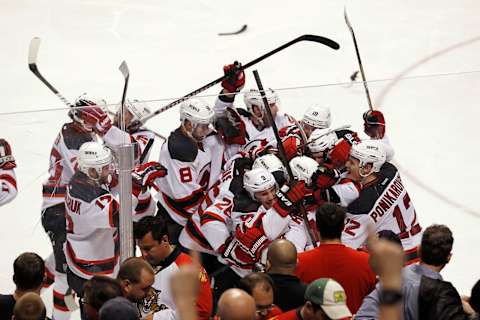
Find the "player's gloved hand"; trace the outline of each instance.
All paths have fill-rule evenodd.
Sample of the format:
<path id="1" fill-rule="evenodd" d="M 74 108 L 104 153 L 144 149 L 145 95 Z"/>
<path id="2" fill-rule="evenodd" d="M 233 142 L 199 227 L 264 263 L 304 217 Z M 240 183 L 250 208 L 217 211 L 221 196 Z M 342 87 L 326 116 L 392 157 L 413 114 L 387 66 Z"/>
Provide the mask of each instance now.
<path id="1" fill-rule="evenodd" d="M 290 136 L 285 137 L 282 142 L 287 158 L 288 162 L 289 161 L 295 157 L 303 154 L 301 148 L 301 139 L 298 137 L 294 135 L 290 135 Z"/>
<path id="2" fill-rule="evenodd" d="M 232 108 L 226 108 L 224 116 L 217 118 L 215 124 L 218 131 L 225 143 L 230 145 L 233 144 L 244 145 L 246 142 L 246 129 L 245 124 L 240 117 L 240 115 Z"/>
<path id="3" fill-rule="evenodd" d="M 233 93 L 237 92 L 241 90 L 245 84 L 245 76 L 244 71 L 240 69 L 241 65 L 239 62 L 236 61 L 232 64 L 226 65 L 223 67 L 224 73 L 227 77 L 221 82 L 221 86 L 229 93 Z"/>
<path id="4" fill-rule="evenodd" d="M 104 111 L 103 109 L 95 105 L 90 106 L 84 106 L 79 112 L 80 117 L 89 127 L 93 128 L 94 131 L 100 135 L 104 135 L 112 126 L 112 122 L 108 115 Z"/>
<path id="5" fill-rule="evenodd" d="M 363 114 L 364 126 L 364 131 L 367 135 L 373 139 L 382 139 L 385 134 L 385 121 L 383 113 L 377 110 L 368 110 Z"/>
<path id="6" fill-rule="evenodd" d="M 280 215 L 284 217 L 288 215 L 292 211 L 295 209 L 297 203 L 299 203 L 304 197 L 306 190 L 305 183 L 302 179 L 301 181 L 297 181 L 290 187 L 285 186 L 277 192 L 277 198 L 274 203 L 273 207 Z"/>
<path id="7" fill-rule="evenodd" d="M 348 160 L 351 148 L 351 144 L 346 140 L 342 138 L 337 141 L 337 142 L 330 152 L 329 151 L 328 157 L 331 161 L 332 164 L 334 168 L 340 168 L 344 167 L 347 160 Z"/>
<path id="8" fill-rule="evenodd" d="M 324 164 L 319 166 L 317 170 L 313 173 L 312 178 L 312 189 L 315 191 L 319 189 L 325 189 L 332 186 L 336 183 L 340 176 L 340 172 L 337 170 L 332 168 L 332 166 L 328 164 Z"/>
<path id="9" fill-rule="evenodd" d="M 148 186 L 152 186 L 155 179 L 163 177 L 167 175 L 167 169 L 158 162 L 147 162 L 147 163 L 137 166 L 132 173 L 132 177 L 134 182 L 139 185 L 143 187 Z"/>

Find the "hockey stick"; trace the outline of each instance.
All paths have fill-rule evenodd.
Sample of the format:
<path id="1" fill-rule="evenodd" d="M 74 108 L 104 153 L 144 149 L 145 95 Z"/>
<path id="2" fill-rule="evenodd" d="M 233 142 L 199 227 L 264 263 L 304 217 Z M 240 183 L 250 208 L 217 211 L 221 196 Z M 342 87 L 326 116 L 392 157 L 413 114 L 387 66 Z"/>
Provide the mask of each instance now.
<path id="1" fill-rule="evenodd" d="M 373 110 L 373 108 L 369 91 L 366 78 L 364 71 L 363 66 L 360 55 L 358 46 L 354 32 L 354 31 L 350 22 L 347 14 L 346 7 L 344 7 L 344 15 L 345 21 L 349 29 L 352 36 L 356 53 L 357 58 L 359 65 L 360 71 L 362 78 L 368 103 L 370 110 Z"/>
<path id="2" fill-rule="evenodd" d="M 251 61 L 244 65 L 239 66 L 239 68 L 234 68 L 233 72 L 237 72 L 241 70 L 244 70 L 273 55 L 298 42 L 303 41 L 308 41 L 320 43 L 333 49 L 337 51 L 340 47 L 339 44 L 332 40 L 321 36 L 307 34 L 296 38 L 269 52 Z M 210 88 L 219 83 L 230 76 L 232 74 L 226 74 L 197 89 L 189 93 L 178 100 L 174 101 L 167 105 L 158 109 L 151 114 L 131 124 L 131 126 L 140 126 L 144 123 L 150 119 L 163 112 L 168 110 L 186 100 Z"/>
<path id="3" fill-rule="evenodd" d="M 38 53 L 41 41 L 40 37 L 34 37 L 31 41 L 29 46 L 28 59 L 28 64 L 29 68 L 35 76 L 45 84 L 59 99 L 68 106 L 72 108 L 76 107 L 71 103 L 54 87 L 44 78 L 38 69 L 37 63 Z"/>
<path id="4" fill-rule="evenodd" d="M 247 24 L 245 24 L 241 27 L 242 28 L 236 31 L 232 32 L 230 32 L 218 33 L 219 36 L 222 36 L 235 35 L 239 34 L 243 32 L 247 29 Z"/>
<path id="5" fill-rule="evenodd" d="M 271 112 L 269 104 L 267 99 L 265 93 L 258 71 L 254 69 L 253 73 L 259 90 L 262 96 L 262 100 L 264 105 L 265 110 L 271 124 L 274 135 L 277 142 L 277 148 L 279 152 L 280 158 L 287 171 L 289 178 L 289 182 L 290 186 L 293 183 L 294 179 L 293 173 L 291 168 L 287 159 L 286 153 L 284 148 L 280 137 L 278 131 L 275 121 Z M 308 235 L 314 247 L 317 247 L 314 235 L 308 223 L 308 218 L 303 204 L 299 204 L 298 208 L 304 220 Z"/>
<path id="6" fill-rule="evenodd" d="M 124 78 L 124 88 L 123 90 L 121 103 L 120 110 L 120 124 L 121 130 L 125 132 L 126 131 L 125 118 L 125 103 L 129 80 L 129 70 L 127 65 L 125 61 L 123 61 L 119 67 L 119 69 L 122 74 Z"/>

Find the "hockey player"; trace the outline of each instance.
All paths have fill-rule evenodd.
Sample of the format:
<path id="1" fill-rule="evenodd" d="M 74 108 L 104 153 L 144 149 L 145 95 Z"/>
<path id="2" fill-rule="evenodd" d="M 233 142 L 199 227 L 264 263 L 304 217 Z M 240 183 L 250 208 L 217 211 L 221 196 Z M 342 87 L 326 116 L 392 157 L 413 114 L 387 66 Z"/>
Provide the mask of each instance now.
<path id="1" fill-rule="evenodd" d="M 79 171 L 76 172 L 70 181 L 65 198 L 67 227 L 67 235 L 64 250 L 68 266 L 67 275 L 68 283 L 75 291 L 79 297 L 83 297 L 83 284 L 94 275 L 115 276 L 118 270 L 119 250 L 118 219 L 119 204 L 110 192 L 108 184 L 112 181 L 114 171 L 112 151 L 98 142 L 86 142 L 80 148 L 78 158 Z"/>
<path id="2" fill-rule="evenodd" d="M 319 164 L 323 164 L 327 161 L 327 157 L 330 150 L 332 150 L 338 140 L 338 138 L 334 131 L 329 133 L 330 129 L 315 129 L 310 136 L 307 143 L 306 150 L 306 155 L 312 158 Z"/>
<path id="3" fill-rule="evenodd" d="M 0 206 L 2 206 L 13 200 L 17 194 L 17 187 L 16 178 L 14 170 L 16 166 L 15 160 L 12 154 L 11 148 L 8 142 L 4 139 L 0 139 Z"/>
<path id="4" fill-rule="evenodd" d="M 69 115 L 72 121 L 64 124 L 61 129 L 55 140 L 51 150 L 49 162 L 49 178 L 43 183 L 42 224 L 52 243 L 55 260 L 54 281 L 53 295 L 54 299 L 53 318 L 57 320 L 65 320 L 70 318 L 70 311 L 65 300 L 65 296 L 70 291 L 67 283 L 66 274 L 66 262 L 63 247 L 66 237 L 65 204 L 65 197 L 66 187 L 78 166 L 78 150 L 83 143 L 96 141 L 96 136 L 92 126 L 85 121 L 88 117 L 87 108 L 99 104 L 105 104 L 105 100 L 89 98 L 82 94 L 75 102 L 76 109 L 70 110 Z"/>
<path id="5" fill-rule="evenodd" d="M 214 116 L 214 111 L 205 101 L 197 99 L 191 99 L 182 103 L 180 107 L 181 126 L 171 133 L 166 142 L 162 145 L 159 162 L 168 170 L 169 174 L 165 178 L 159 179 L 158 183 L 162 188 L 156 196 L 158 203 L 158 214 L 165 217 L 169 226 L 170 238 L 171 243 L 177 244 L 179 233 L 191 215 L 196 212 L 207 190 L 220 178 L 223 159 L 223 149 L 221 139 L 215 134 L 211 134 L 211 126 Z"/>
<path id="6" fill-rule="evenodd" d="M 383 148 L 384 144 L 377 140 L 366 140 L 352 147 L 350 161 L 350 165 L 358 167 L 363 187 L 358 198 L 348 205 L 345 226 L 342 236 L 342 243 L 354 248 L 358 248 L 364 244 L 367 238 L 369 224 L 377 234 L 380 230 L 391 230 L 399 235 L 409 263 L 417 261 L 417 247 L 421 239 L 421 227 L 417 219 L 416 213 L 409 195 L 404 186 L 397 169 L 394 165 L 386 161 L 386 155 Z"/>
<path id="7" fill-rule="evenodd" d="M 391 144 L 389 139 L 386 134 L 386 125 L 384 116 L 382 112 L 378 110 L 370 110 L 363 113 L 364 127 L 364 133 L 368 136 L 373 140 L 377 140 L 383 143 L 383 148 L 386 153 L 386 161 L 391 161 L 394 156 L 394 150 Z"/>

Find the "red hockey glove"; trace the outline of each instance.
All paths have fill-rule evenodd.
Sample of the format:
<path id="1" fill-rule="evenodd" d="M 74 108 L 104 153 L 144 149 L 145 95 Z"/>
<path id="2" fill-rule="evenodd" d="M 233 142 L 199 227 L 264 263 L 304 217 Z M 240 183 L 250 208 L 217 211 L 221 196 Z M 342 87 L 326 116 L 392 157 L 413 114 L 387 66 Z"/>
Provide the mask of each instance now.
<path id="1" fill-rule="evenodd" d="M 325 189 L 335 184 L 338 180 L 340 176 L 340 172 L 338 170 L 331 168 L 331 166 L 327 164 L 323 165 L 320 165 L 317 170 L 312 176 L 313 190 L 315 191 L 319 189 Z"/>
<path id="2" fill-rule="evenodd" d="M 377 110 L 370 110 L 363 113 L 364 125 L 364 131 L 367 135 L 373 139 L 382 139 L 385 134 L 385 121 L 383 113 Z"/>
<path id="3" fill-rule="evenodd" d="M 155 179 L 163 177 L 167 175 L 167 169 L 157 162 L 150 162 L 137 166 L 132 173 L 132 177 L 136 184 L 140 185 L 143 187 L 148 186 L 152 186 Z"/>
<path id="4" fill-rule="evenodd" d="M 289 213 L 295 209 L 295 205 L 303 199 L 306 191 L 305 183 L 302 179 L 301 181 L 296 181 L 287 191 L 279 190 L 277 193 L 277 198 L 274 203 L 273 207 L 282 217 L 286 217 Z"/>
<path id="5" fill-rule="evenodd" d="M 15 168 L 16 166 L 15 160 L 12 154 L 11 148 L 9 144 L 6 140 L 2 139 L 0 139 L 0 169 L 9 170 Z"/>
<path id="6" fill-rule="evenodd" d="M 298 156 L 302 155 L 301 148 L 301 139 L 294 135 L 290 135 L 290 136 L 284 138 L 282 142 L 287 158 L 288 161 L 297 156 Z"/>
<path id="7" fill-rule="evenodd" d="M 231 93 L 237 92 L 241 90 L 245 84 L 245 75 L 243 70 L 240 70 L 241 64 L 237 62 L 232 63 L 234 64 L 230 64 L 223 67 L 224 73 L 227 77 L 221 82 L 221 86 L 227 91 Z"/>
<path id="8" fill-rule="evenodd" d="M 84 106 L 78 112 L 80 117 L 85 123 L 87 125 L 94 129 L 96 133 L 100 135 L 104 135 L 112 126 L 112 121 L 108 116 L 103 110 L 103 109 L 97 106 Z"/>
<path id="9" fill-rule="evenodd" d="M 232 108 L 227 108 L 225 114 L 227 116 L 223 116 L 217 119 L 215 123 L 220 135 L 226 144 L 230 145 L 233 144 L 244 145 L 246 142 L 246 129 L 245 124 L 240 117 L 240 115 Z"/>
<path id="10" fill-rule="evenodd" d="M 349 157 L 349 155 L 351 148 L 351 144 L 346 140 L 342 138 L 343 139 L 339 139 L 333 148 L 329 153 L 328 156 L 334 168 L 341 168 L 345 166 L 345 164 Z"/>

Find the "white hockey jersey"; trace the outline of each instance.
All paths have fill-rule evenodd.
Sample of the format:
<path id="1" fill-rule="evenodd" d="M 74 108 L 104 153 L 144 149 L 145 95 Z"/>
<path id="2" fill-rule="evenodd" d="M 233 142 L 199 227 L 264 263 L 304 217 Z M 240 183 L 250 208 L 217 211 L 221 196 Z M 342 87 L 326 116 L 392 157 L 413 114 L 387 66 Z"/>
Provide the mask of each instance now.
<path id="1" fill-rule="evenodd" d="M 0 169 L 0 206 L 2 206 L 13 200 L 17 194 L 17 187 L 16 176 L 13 169 L 4 170 L 6 169 Z"/>
<path id="2" fill-rule="evenodd" d="M 383 230 L 390 230 L 398 234 L 402 242 L 403 247 L 407 254 L 416 252 L 417 247 L 421 241 L 422 229 L 418 221 L 415 209 L 408 193 L 404 186 L 397 169 L 393 164 L 386 162 L 382 167 L 379 173 L 377 180 L 364 186 L 360 194 L 359 198 L 352 202 L 347 208 L 345 227 L 342 234 L 342 243 L 356 249 L 362 246 L 366 242 L 367 236 L 367 226 L 371 225 L 376 232 Z"/>
<path id="3" fill-rule="evenodd" d="M 191 257 L 186 254 L 181 252 L 179 248 L 175 248 L 173 252 L 163 261 L 161 265 L 154 267 L 155 271 L 155 279 L 151 289 L 146 298 L 137 304 L 138 311 L 141 318 L 153 313 L 153 320 L 179 319 L 176 313 L 176 306 L 171 291 L 170 285 L 172 275 L 179 270 L 182 265 L 187 265 L 192 263 Z M 202 267 L 199 274 L 200 288 L 196 303 L 198 319 L 208 320 L 213 310 L 213 302 L 209 279 L 204 269 Z"/>
<path id="4" fill-rule="evenodd" d="M 198 144 L 188 137 L 179 128 L 173 132 L 162 146 L 159 161 L 169 172 L 166 176 L 156 180 L 156 185 L 160 186 L 160 190 L 155 197 L 161 205 L 175 222 L 181 225 L 185 225 L 189 217 L 196 212 L 207 190 L 220 178 L 223 161 L 223 145 L 220 139 L 217 135 L 213 134 L 207 136 L 202 143 Z"/>
<path id="5" fill-rule="evenodd" d="M 56 138 L 51 150 L 49 164 L 49 178 L 43 184 L 43 194 L 42 211 L 48 208 L 64 202 L 66 187 L 78 166 L 77 161 L 78 151 L 81 145 L 86 142 L 96 141 L 96 137 L 94 133 L 86 132 L 80 128 L 78 124 L 71 122 L 63 125 L 61 130 Z"/>
<path id="6" fill-rule="evenodd" d="M 110 192 L 103 186 L 92 185 L 90 179 L 82 172 L 78 171 L 72 178 L 67 188 L 67 192 L 65 197 L 67 232 L 66 242 L 64 248 L 68 266 L 71 271 L 81 278 L 88 279 L 95 275 L 103 275 L 115 277 L 119 266 L 119 253 L 118 214 L 119 204 Z"/>

